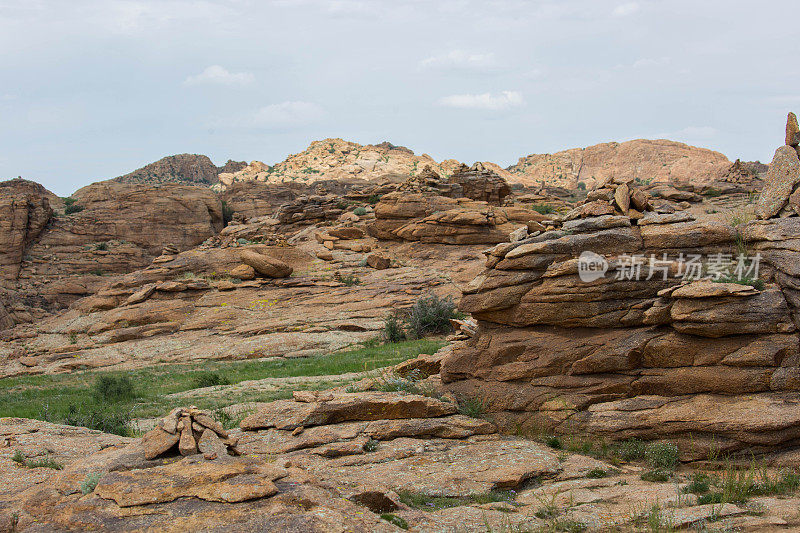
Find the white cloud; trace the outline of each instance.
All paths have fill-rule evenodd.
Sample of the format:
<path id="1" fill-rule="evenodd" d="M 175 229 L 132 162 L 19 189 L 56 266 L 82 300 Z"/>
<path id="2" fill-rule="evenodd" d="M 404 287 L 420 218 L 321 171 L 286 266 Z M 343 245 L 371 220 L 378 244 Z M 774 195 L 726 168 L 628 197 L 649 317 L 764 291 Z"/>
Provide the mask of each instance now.
<path id="1" fill-rule="evenodd" d="M 208 67 L 199 74 L 187 77 L 184 81 L 184 85 L 200 85 L 207 84 L 232 86 L 237 85 L 241 86 L 251 84 L 255 78 L 253 74 L 248 72 L 239 72 L 237 73 L 231 72 L 219 65 L 213 65 Z"/>
<path id="2" fill-rule="evenodd" d="M 504 110 L 513 107 L 519 106 L 524 104 L 524 100 L 521 93 L 516 91 L 503 91 L 496 95 L 490 93 L 478 94 L 471 94 L 451 95 L 439 99 L 437 104 L 447 107 L 470 109 L 497 110 Z"/>
<path id="3" fill-rule="evenodd" d="M 299 101 L 289 101 L 281 103 L 269 105 L 261 108 L 252 115 L 248 121 L 250 126 L 264 128 L 273 128 L 282 129 L 303 126 L 317 121 L 324 117 L 326 113 L 324 109 L 315 103 Z"/>
<path id="4" fill-rule="evenodd" d="M 637 2 L 628 2 L 623 4 L 618 5 L 612 12 L 614 16 L 619 17 L 623 17 L 631 15 L 639 11 L 640 9 L 640 4 Z"/>
<path id="5" fill-rule="evenodd" d="M 495 57 L 493 53 L 470 53 L 463 50 L 453 50 L 443 54 L 432 56 L 420 61 L 420 66 L 424 68 L 453 69 L 484 70 L 496 66 Z"/>
<path id="6" fill-rule="evenodd" d="M 659 58 L 643 58 L 638 60 L 633 63 L 632 67 L 635 69 L 663 66 L 670 63 L 670 58 L 666 57 Z"/>
<path id="7" fill-rule="evenodd" d="M 653 137 L 658 138 L 693 141 L 710 139 L 716 136 L 719 132 L 719 130 L 710 126 L 689 126 L 680 130 L 669 132 L 663 132 L 656 135 Z"/>

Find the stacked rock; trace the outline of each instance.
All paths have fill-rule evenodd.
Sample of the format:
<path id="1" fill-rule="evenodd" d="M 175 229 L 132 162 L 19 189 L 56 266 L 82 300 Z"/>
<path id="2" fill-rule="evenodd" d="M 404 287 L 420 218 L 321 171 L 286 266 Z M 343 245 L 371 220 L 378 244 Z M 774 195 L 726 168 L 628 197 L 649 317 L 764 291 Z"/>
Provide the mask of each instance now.
<path id="1" fill-rule="evenodd" d="M 236 448 L 237 440 L 229 435 L 220 423 L 208 413 L 193 406 L 186 408 L 176 408 L 163 418 L 159 420 L 158 426 L 143 436 L 144 458 L 149 460 L 168 454 L 176 447 L 180 455 L 187 456 L 202 453 L 206 459 L 211 460 L 224 455 L 238 455 Z"/>
<path id="2" fill-rule="evenodd" d="M 787 120 L 785 145 L 777 149 L 767 172 L 764 185 L 755 210 L 758 219 L 767 219 L 775 217 L 783 218 L 800 214 L 800 144 L 800 128 L 795 113 L 789 113 Z"/>
<path id="3" fill-rule="evenodd" d="M 645 212 L 654 210 L 649 194 L 631 185 L 631 181 L 611 178 L 599 182 L 597 188 L 589 192 L 585 201 L 570 211 L 565 215 L 564 220 L 569 220 L 608 215 L 620 215 L 629 217 L 633 221 L 643 218 Z"/>

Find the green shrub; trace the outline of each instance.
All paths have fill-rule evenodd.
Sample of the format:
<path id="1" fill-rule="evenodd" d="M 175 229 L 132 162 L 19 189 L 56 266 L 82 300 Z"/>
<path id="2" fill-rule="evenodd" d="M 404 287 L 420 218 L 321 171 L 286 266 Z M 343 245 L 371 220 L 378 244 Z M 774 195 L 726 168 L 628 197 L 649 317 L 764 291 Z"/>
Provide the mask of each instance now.
<path id="1" fill-rule="evenodd" d="M 456 305 L 450 297 L 440 298 L 435 294 L 429 295 L 431 296 L 419 298 L 410 309 L 405 320 L 408 333 L 415 338 L 422 338 L 426 335 L 448 333 L 453 330 L 449 319 L 458 318 L 462 315 L 456 311 Z"/>
<path id="2" fill-rule="evenodd" d="M 475 397 L 469 398 L 459 398 L 458 401 L 457 407 L 460 414 L 474 418 L 480 418 L 484 413 L 486 409 L 486 404 L 482 399 Z"/>
<path id="3" fill-rule="evenodd" d="M 194 381 L 197 388 L 201 388 L 222 385 L 226 385 L 231 382 L 226 377 L 216 372 L 204 371 L 199 373 L 194 377 Z"/>
<path id="4" fill-rule="evenodd" d="M 640 475 L 640 479 L 644 481 L 653 482 L 668 482 L 672 475 L 671 471 L 659 470 L 651 470 L 645 472 Z"/>
<path id="5" fill-rule="evenodd" d="M 64 202 L 65 206 L 70 206 L 74 204 L 77 200 L 75 198 L 69 197 L 62 197 L 62 199 Z"/>
<path id="6" fill-rule="evenodd" d="M 678 463 L 679 457 L 679 452 L 676 444 L 665 442 L 653 442 L 648 444 L 645 450 L 645 459 L 652 470 L 674 470 Z"/>
<path id="7" fill-rule="evenodd" d="M 631 438 L 619 444 L 619 454 L 621 459 L 628 462 L 644 459 L 646 446 L 645 442 L 635 438 Z"/>
<path id="8" fill-rule="evenodd" d="M 765 285 L 764 281 L 758 278 L 753 278 L 747 277 L 739 278 L 732 276 L 721 276 L 718 278 L 713 280 L 714 282 L 719 283 L 733 283 L 752 287 L 760 291 L 765 289 Z"/>
<path id="9" fill-rule="evenodd" d="M 606 470 L 598 467 L 590 470 L 585 477 L 598 479 L 607 477 L 610 473 Z"/>
<path id="10" fill-rule="evenodd" d="M 530 208 L 541 214 L 551 214 L 556 211 L 554 207 L 550 205 L 546 204 L 537 204 L 539 205 L 534 205 Z"/>
<path id="11" fill-rule="evenodd" d="M 578 182 L 577 187 L 578 190 L 584 191 L 586 190 L 586 186 L 585 182 Z"/>
<path id="12" fill-rule="evenodd" d="M 710 477 L 706 474 L 701 472 L 697 472 L 692 475 L 690 483 L 683 489 L 683 493 L 702 494 L 707 493 L 710 488 Z"/>
<path id="13" fill-rule="evenodd" d="M 132 419 L 131 413 L 121 411 L 117 412 L 108 410 L 98 406 L 83 406 L 80 408 L 73 405 L 69 405 L 67 414 L 60 420 L 49 420 L 46 414 L 43 418 L 49 421 L 55 421 L 63 424 L 94 429 L 107 433 L 111 433 L 123 436 L 131 436 L 130 423 Z"/>
<path id="14" fill-rule="evenodd" d="M 563 444 L 559 437 L 555 436 L 546 436 L 544 443 L 551 448 L 561 450 L 559 449 L 563 449 Z"/>
<path id="15" fill-rule="evenodd" d="M 374 194 L 374 195 L 369 196 L 366 201 L 370 204 L 373 205 L 377 204 L 380 200 L 381 199 L 381 195 Z"/>
<path id="16" fill-rule="evenodd" d="M 99 481 L 102 476 L 102 473 L 88 473 L 80 486 L 80 489 L 83 495 L 86 495 L 94 491 Z"/>
<path id="17" fill-rule="evenodd" d="M 62 470 L 63 466 L 50 457 L 49 455 L 42 458 L 34 459 L 27 459 L 21 450 L 16 450 L 12 458 L 13 461 L 26 468 L 48 468 L 58 470 Z"/>
<path id="18" fill-rule="evenodd" d="M 724 502 L 724 495 L 721 493 L 709 493 L 698 496 L 697 505 L 713 504 L 720 504 Z"/>
<path id="19" fill-rule="evenodd" d="M 101 242 L 95 244 L 94 249 L 100 251 L 106 251 L 108 250 L 108 246 L 107 242 Z"/>
<path id="20" fill-rule="evenodd" d="M 385 318 L 382 333 L 381 335 L 384 342 L 391 343 L 397 343 L 406 340 L 406 334 L 403 328 L 403 318 L 401 313 L 394 311 Z"/>
<path id="21" fill-rule="evenodd" d="M 17 463 L 23 465 L 25 464 L 25 457 L 22 451 L 18 449 L 17 449 L 12 457 L 12 460 Z"/>
<path id="22" fill-rule="evenodd" d="M 84 207 L 78 204 L 74 203 L 65 206 L 65 215 L 70 215 L 74 213 L 80 212 L 84 210 Z"/>
<path id="23" fill-rule="evenodd" d="M 93 388 L 93 397 L 99 403 L 112 402 L 112 403 L 135 398 L 136 396 L 133 383 L 128 376 L 101 376 L 95 380 Z"/>
<path id="24" fill-rule="evenodd" d="M 367 214 L 367 211 L 365 207 L 359 206 L 360 207 L 356 207 L 353 211 L 354 214 L 358 216 L 363 216 Z"/>
<path id="25" fill-rule="evenodd" d="M 369 453 L 374 452 L 378 449 L 379 442 L 376 440 L 372 438 L 370 438 L 364 445 L 363 447 L 364 451 Z"/>

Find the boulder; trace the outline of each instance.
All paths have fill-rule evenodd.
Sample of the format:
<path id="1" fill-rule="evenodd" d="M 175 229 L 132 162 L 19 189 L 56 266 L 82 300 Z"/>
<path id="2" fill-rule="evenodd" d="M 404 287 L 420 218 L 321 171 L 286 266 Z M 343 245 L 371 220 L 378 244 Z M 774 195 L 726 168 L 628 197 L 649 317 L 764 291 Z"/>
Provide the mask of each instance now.
<path id="1" fill-rule="evenodd" d="M 242 264 L 232 269 L 231 269 L 229 273 L 231 277 L 236 278 L 242 280 L 250 280 L 255 278 L 256 273 L 255 269 L 251 266 L 247 264 Z"/>
<path id="2" fill-rule="evenodd" d="M 368 255 L 366 259 L 367 265 L 377 270 L 381 270 L 389 268 L 391 265 L 391 259 L 381 254 L 373 253 Z"/>
<path id="3" fill-rule="evenodd" d="M 782 146 L 776 150 L 775 154 L 766 176 L 764 186 L 758 200 L 755 211 L 758 218 L 763 219 L 771 218 L 779 214 L 786 205 L 794 189 L 800 182 L 800 162 L 797 151 L 789 146 Z"/>
<path id="4" fill-rule="evenodd" d="M 290 276 L 293 270 L 292 267 L 279 260 L 263 254 L 250 250 L 244 250 L 240 253 L 240 257 L 243 263 L 253 268 L 255 272 L 270 278 L 284 278 Z"/>
<path id="5" fill-rule="evenodd" d="M 789 112 L 787 117 L 785 145 L 796 148 L 800 145 L 800 127 L 795 113 Z"/>

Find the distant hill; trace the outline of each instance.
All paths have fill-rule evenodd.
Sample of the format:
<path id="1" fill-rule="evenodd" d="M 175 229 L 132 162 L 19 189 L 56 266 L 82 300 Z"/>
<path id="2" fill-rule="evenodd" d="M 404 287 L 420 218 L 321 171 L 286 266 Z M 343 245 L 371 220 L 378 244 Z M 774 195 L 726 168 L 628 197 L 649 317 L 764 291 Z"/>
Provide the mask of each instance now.
<path id="1" fill-rule="evenodd" d="M 149 184 L 169 182 L 202 185 L 212 185 L 218 182 L 218 175 L 222 172 L 235 172 L 245 167 L 246 163 L 229 160 L 223 167 L 217 167 L 206 155 L 192 154 L 179 154 L 165 157 L 127 174 L 113 179 L 112 181 L 127 183 L 145 183 Z"/>
<path id="2" fill-rule="evenodd" d="M 573 189 L 582 181 L 588 188 L 603 177 L 633 178 L 644 182 L 668 182 L 674 184 L 686 184 L 703 185 L 714 181 L 724 175 L 732 164 L 722 153 L 669 140 L 649 140 L 639 139 L 620 143 L 616 142 L 603 143 L 585 148 L 576 148 L 549 154 L 533 154 L 520 158 L 518 163 L 507 168 L 511 176 L 506 176 L 510 182 L 531 185 L 547 184 Z"/>

